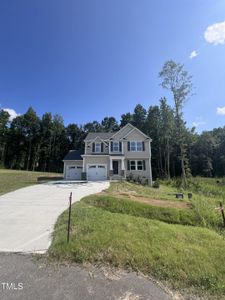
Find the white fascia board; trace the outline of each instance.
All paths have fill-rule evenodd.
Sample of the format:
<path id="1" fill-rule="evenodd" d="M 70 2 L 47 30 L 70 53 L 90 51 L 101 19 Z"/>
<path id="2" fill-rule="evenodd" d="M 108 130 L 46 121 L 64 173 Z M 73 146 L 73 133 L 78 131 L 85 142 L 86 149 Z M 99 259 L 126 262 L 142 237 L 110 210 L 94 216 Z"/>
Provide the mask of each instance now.
<path id="1" fill-rule="evenodd" d="M 133 132 L 135 129 L 134 128 L 126 134 L 123 138 L 124 140 L 128 135 L 129 137 L 129 134 Z"/>
<path id="2" fill-rule="evenodd" d="M 98 136 L 96 136 L 94 140 L 84 140 L 84 141 L 89 143 L 90 144 L 94 143 L 98 137 L 106 146 L 107 144 L 103 139 Z"/>
<path id="3" fill-rule="evenodd" d="M 134 126 L 132 125 L 131 125 L 133 128 L 131 131 L 126 134 L 123 138 L 125 138 L 134 131 L 136 130 L 137 131 L 145 137 L 147 138 L 145 139 L 150 139 L 150 141 L 152 141 L 150 137 L 145 134 L 140 130 Z"/>
<path id="4" fill-rule="evenodd" d="M 115 136 L 124 129 L 129 126 L 133 127 L 132 126 L 130 123 L 128 123 L 118 131 L 117 132 L 116 131 L 114 135 L 109 138 L 111 139 L 115 137 L 113 136 Z"/>

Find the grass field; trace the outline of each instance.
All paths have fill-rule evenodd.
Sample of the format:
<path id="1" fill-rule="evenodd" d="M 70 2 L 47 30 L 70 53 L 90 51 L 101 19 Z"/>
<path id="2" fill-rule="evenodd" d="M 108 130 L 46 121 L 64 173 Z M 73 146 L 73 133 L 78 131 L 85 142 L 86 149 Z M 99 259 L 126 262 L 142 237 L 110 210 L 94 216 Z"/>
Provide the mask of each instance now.
<path id="1" fill-rule="evenodd" d="M 156 189 L 130 183 L 112 183 L 110 188 L 102 193 L 84 198 L 72 207 L 72 217 L 71 240 L 70 244 L 66 244 L 67 211 L 59 218 L 55 228 L 53 243 L 49 251 L 50 257 L 57 260 L 66 260 L 78 262 L 86 262 L 108 264 L 118 267 L 140 271 L 166 283 L 173 288 L 201 295 L 206 299 L 225 299 L 225 265 L 223 261 L 225 250 L 225 239 L 224 230 L 221 226 L 221 216 L 215 211 L 215 207 L 223 197 L 225 187 L 217 184 L 215 179 L 206 180 L 197 178 L 188 190 L 184 191 L 186 199 L 182 200 L 175 199 L 173 193 L 178 191 L 175 183 L 167 182 Z M 162 205 L 152 205 L 152 199 L 159 201 Z M 193 192 L 193 198 L 189 200 L 186 192 Z M 175 207 L 167 206 L 166 201 L 175 203 Z M 183 207 L 179 203 L 186 203 Z M 144 202 L 139 201 L 143 198 Z"/>
<path id="2" fill-rule="evenodd" d="M 221 215 L 215 211 L 215 208 L 219 206 L 220 201 L 225 201 L 225 185 L 219 185 L 216 183 L 217 179 L 208 179 L 196 178 L 190 181 L 190 187 L 186 190 L 181 189 L 176 187 L 174 182 L 163 182 L 159 189 L 155 189 L 125 182 L 123 183 L 116 183 L 111 185 L 108 191 L 108 195 L 113 195 L 118 194 L 124 198 L 127 198 L 131 194 L 157 199 L 163 199 L 166 201 L 172 201 L 178 203 L 187 203 L 190 209 L 183 210 L 179 210 L 179 214 L 189 216 L 189 222 L 187 219 L 187 223 L 176 221 L 176 218 L 174 218 L 177 214 L 175 209 L 170 210 L 168 208 L 164 210 L 170 219 L 168 220 L 169 223 L 174 223 L 201 226 L 215 229 L 220 231 L 223 224 L 222 222 Z M 184 200 L 176 199 L 174 195 L 177 192 L 184 192 Z M 187 195 L 190 191 L 193 194 L 192 199 L 189 200 Z M 162 211 L 162 207 L 158 209 L 154 208 L 156 212 Z M 158 215 L 151 217 L 152 219 L 159 219 Z M 165 221 L 163 218 L 159 220 Z M 170 211 L 172 215 L 170 218 Z"/>
<path id="3" fill-rule="evenodd" d="M 0 169 L 0 195 L 1 195 L 5 193 L 13 191 L 17 189 L 38 183 L 38 178 L 41 177 L 50 177 L 50 178 L 54 177 L 58 177 L 62 176 L 61 174 L 51 173 L 34 172 L 26 171 L 8 170 L 4 169 Z"/>

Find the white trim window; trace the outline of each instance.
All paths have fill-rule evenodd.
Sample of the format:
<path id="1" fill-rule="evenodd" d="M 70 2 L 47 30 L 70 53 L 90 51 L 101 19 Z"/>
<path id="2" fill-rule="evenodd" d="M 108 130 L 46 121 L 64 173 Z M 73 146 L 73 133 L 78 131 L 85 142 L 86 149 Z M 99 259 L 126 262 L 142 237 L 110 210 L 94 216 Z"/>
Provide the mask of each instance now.
<path id="1" fill-rule="evenodd" d="M 101 153 L 101 143 L 97 142 L 95 144 L 95 153 Z"/>
<path id="2" fill-rule="evenodd" d="M 130 165 L 129 163 L 130 167 L 130 170 L 133 171 L 141 171 L 145 170 L 144 163 L 144 161 L 142 160 L 130 160 Z"/>
<path id="3" fill-rule="evenodd" d="M 133 152 L 138 152 L 143 151 L 143 145 L 142 141 L 131 141 L 130 144 L 130 151 Z"/>
<path id="4" fill-rule="evenodd" d="M 139 160 L 141 161 L 136 161 L 137 165 L 137 170 L 144 170 L 143 161 L 144 160 Z"/>
<path id="5" fill-rule="evenodd" d="M 112 147 L 113 152 L 119 152 L 119 142 L 117 141 L 113 141 L 113 149 Z"/>
<path id="6" fill-rule="evenodd" d="M 136 170 L 136 161 L 130 161 L 130 170 Z"/>

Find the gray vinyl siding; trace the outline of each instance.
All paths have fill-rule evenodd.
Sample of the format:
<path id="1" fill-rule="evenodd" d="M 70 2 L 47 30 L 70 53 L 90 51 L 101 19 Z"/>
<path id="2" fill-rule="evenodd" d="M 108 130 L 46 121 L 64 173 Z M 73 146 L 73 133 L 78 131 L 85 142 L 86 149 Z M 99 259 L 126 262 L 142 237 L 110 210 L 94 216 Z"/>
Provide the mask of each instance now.
<path id="1" fill-rule="evenodd" d="M 107 142 L 106 144 L 101 141 L 100 139 L 96 139 L 95 143 L 96 142 L 103 143 L 103 152 L 99 153 L 92 152 L 92 147 L 93 143 L 89 142 L 88 144 L 86 141 L 85 146 L 85 154 L 97 154 L 95 155 L 102 154 L 107 154 L 109 153 L 109 149 L 108 144 Z"/>
<path id="2" fill-rule="evenodd" d="M 66 178 L 66 173 L 68 165 L 69 166 L 81 166 L 82 168 L 83 164 L 83 161 L 81 160 L 75 160 L 71 161 L 64 161 L 64 178 Z"/>
<path id="3" fill-rule="evenodd" d="M 118 131 L 112 139 L 116 141 L 120 140 L 122 138 L 132 130 L 133 129 L 129 126 L 123 128 L 119 131 Z"/>
<path id="4" fill-rule="evenodd" d="M 145 162 L 146 170 L 128 170 L 127 165 L 128 158 L 127 160 L 126 158 L 125 163 L 126 175 L 127 177 L 130 173 L 131 174 L 135 177 L 139 177 L 138 176 L 141 178 L 146 177 L 144 178 L 151 179 L 150 169 L 149 160 L 150 159 L 145 159 Z M 143 160 L 141 159 L 128 159 L 131 160 Z"/>
<path id="5" fill-rule="evenodd" d="M 85 157 L 84 160 L 84 169 L 86 173 L 88 164 L 106 164 L 107 166 L 107 178 L 109 178 L 109 173 L 110 165 L 109 158 L 108 156 L 102 157 L 104 156 L 99 156 L 95 155 L 97 156 L 93 156 Z"/>
<path id="6" fill-rule="evenodd" d="M 148 138 L 146 141 L 146 139 L 142 134 L 137 131 L 134 131 L 126 137 L 126 141 L 122 142 L 124 143 L 124 153 L 125 157 L 129 159 L 134 158 L 136 159 L 141 158 L 150 158 L 150 143 Z M 145 147 L 145 151 L 136 151 L 138 152 L 132 151 L 128 151 L 128 142 L 132 142 L 130 141 L 139 141 L 144 142 Z"/>

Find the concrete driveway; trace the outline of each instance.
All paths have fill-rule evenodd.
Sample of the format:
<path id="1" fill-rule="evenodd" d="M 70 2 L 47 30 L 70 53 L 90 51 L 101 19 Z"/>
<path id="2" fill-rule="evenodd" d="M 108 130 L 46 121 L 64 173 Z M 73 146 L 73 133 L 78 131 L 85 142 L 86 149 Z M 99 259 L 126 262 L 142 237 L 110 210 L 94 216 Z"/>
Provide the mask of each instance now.
<path id="1" fill-rule="evenodd" d="M 61 213 L 68 208 L 70 191 L 73 193 L 73 203 L 80 200 L 82 197 L 99 192 L 109 187 L 109 182 L 104 182 L 92 182 L 80 184 L 41 184 L 20 189 L 6 194 L 0 197 L 0 252 L 12 252 L 35 253 L 42 253 L 46 252 L 51 242 L 51 235 L 53 231 L 55 222 Z"/>

